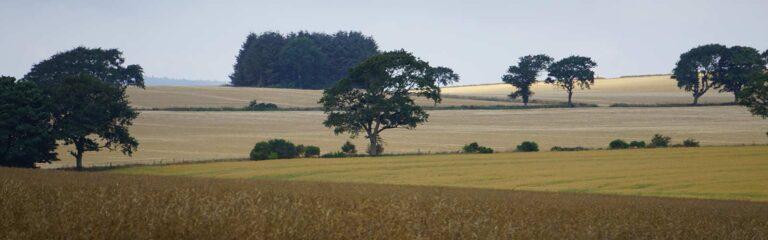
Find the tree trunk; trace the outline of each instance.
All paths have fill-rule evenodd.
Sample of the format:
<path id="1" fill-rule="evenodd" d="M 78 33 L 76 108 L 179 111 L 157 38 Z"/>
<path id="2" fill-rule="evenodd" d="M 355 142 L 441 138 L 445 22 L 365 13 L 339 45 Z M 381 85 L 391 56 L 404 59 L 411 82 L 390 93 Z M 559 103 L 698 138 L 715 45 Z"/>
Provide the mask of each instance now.
<path id="1" fill-rule="evenodd" d="M 568 106 L 572 108 L 574 107 L 573 103 L 572 102 L 572 97 L 573 93 L 572 91 L 568 91 Z"/>
<path id="2" fill-rule="evenodd" d="M 373 135 L 369 135 L 369 139 L 370 143 L 368 150 L 368 154 L 371 156 L 376 156 L 380 154 L 378 151 L 378 137 L 377 133 L 376 135 L 371 134 Z"/>
<path id="3" fill-rule="evenodd" d="M 694 99 L 692 105 L 698 105 L 698 101 L 700 96 L 698 95 L 694 95 Z"/>
<path id="4" fill-rule="evenodd" d="M 74 155 L 76 159 L 76 170 L 78 171 L 82 171 L 83 169 L 82 159 L 84 150 L 84 146 L 81 145 L 83 144 L 77 143 L 76 144 L 76 152 Z"/>
<path id="5" fill-rule="evenodd" d="M 524 106 L 527 106 L 529 101 L 529 97 L 527 96 L 522 96 L 522 101 L 523 99 Z"/>

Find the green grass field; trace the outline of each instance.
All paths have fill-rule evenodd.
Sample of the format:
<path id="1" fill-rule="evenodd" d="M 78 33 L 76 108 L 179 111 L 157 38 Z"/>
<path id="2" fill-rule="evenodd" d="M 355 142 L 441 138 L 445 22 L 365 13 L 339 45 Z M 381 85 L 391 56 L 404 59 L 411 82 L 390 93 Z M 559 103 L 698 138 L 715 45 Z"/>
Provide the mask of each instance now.
<path id="1" fill-rule="evenodd" d="M 332 159 L 306 159 L 226 162 L 123 168 L 112 171 L 116 173 L 231 178 L 370 183 L 434 186 L 471 187 L 479 188 L 612 194 L 768 201 L 768 146 L 743 146 L 739 147 L 714 147 L 568 152 L 506 153 L 485 155 L 469 154 L 458 154 Z"/>

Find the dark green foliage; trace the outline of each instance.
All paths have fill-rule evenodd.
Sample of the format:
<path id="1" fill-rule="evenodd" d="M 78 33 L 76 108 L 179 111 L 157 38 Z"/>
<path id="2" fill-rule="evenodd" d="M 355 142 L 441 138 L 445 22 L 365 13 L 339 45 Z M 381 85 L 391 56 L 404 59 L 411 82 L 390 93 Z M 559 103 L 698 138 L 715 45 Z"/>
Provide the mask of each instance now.
<path id="1" fill-rule="evenodd" d="M 320 89 L 329 87 L 346 76 L 349 69 L 366 59 L 378 53 L 377 43 L 370 37 L 366 36 L 359 32 L 344 32 L 340 31 L 332 35 L 321 33 L 300 32 L 283 35 L 273 32 L 267 32 L 260 34 L 249 34 L 237 57 L 233 72 L 230 76 L 231 84 L 237 86 L 277 87 L 316 89 Z"/>
<path id="2" fill-rule="evenodd" d="M 67 77 L 83 74 L 86 74 L 103 81 L 120 87 L 133 86 L 144 87 L 143 69 L 138 65 L 133 65 L 123 66 L 125 61 L 122 57 L 122 52 L 116 49 L 107 49 L 78 47 L 69 51 L 56 54 L 46 60 L 34 65 L 30 72 L 25 75 L 23 80 L 37 83 L 40 88 L 48 89 Z"/>
<path id="3" fill-rule="evenodd" d="M 509 97 L 513 99 L 520 97 L 525 105 L 527 106 L 529 99 L 534 93 L 530 88 L 537 81 L 536 79 L 540 71 L 545 70 L 553 60 L 552 58 L 546 55 L 541 54 L 539 55 L 529 55 L 520 58 L 517 66 L 510 66 L 507 71 L 507 74 L 502 76 L 502 81 L 512 85 L 516 88 L 516 91 L 510 94 Z"/>
<path id="4" fill-rule="evenodd" d="M 357 153 L 356 146 L 352 143 L 350 141 L 346 141 L 344 145 L 341 146 L 341 149 L 343 153 L 350 154 L 355 154 Z"/>
<path id="5" fill-rule="evenodd" d="M 724 70 L 721 78 L 714 82 L 716 88 L 720 88 L 720 92 L 732 92 L 738 98 L 739 93 L 744 85 L 753 77 L 766 71 L 766 62 L 760 54 L 758 50 L 750 47 L 736 46 L 732 46 L 729 50 L 727 55 L 723 59 Z"/>
<path id="6" fill-rule="evenodd" d="M 275 110 L 278 108 L 276 104 L 270 103 L 260 103 L 255 100 L 252 100 L 249 104 L 249 105 L 244 108 L 244 110 L 251 111 L 262 111 Z"/>
<path id="7" fill-rule="evenodd" d="M 644 141 L 632 141 L 629 143 L 629 147 L 632 148 L 645 148 L 646 146 L 646 142 Z"/>
<path id="8" fill-rule="evenodd" d="M 320 155 L 320 148 L 316 146 L 310 145 L 308 147 L 307 145 L 303 154 L 306 157 L 316 157 Z"/>
<path id="9" fill-rule="evenodd" d="M 33 82 L 17 82 L 15 78 L 11 77 L 0 76 L 0 166 L 34 168 L 36 163 L 49 163 L 56 160 L 56 144 L 51 123 L 52 119 L 50 100 Z"/>
<path id="10" fill-rule="evenodd" d="M 598 65 L 589 57 L 577 56 L 571 56 L 552 63 L 547 69 L 549 77 L 545 81 L 546 83 L 554 85 L 567 91 L 568 95 L 568 104 L 570 107 L 574 107 L 572 100 L 573 91 L 577 86 L 580 89 L 588 89 L 594 84 L 595 74 L 592 69 Z"/>
<path id="11" fill-rule="evenodd" d="M 283 139 L 271 139 L 271 140 L 259 142 L 255 145 L 250 154 L 250 159 L 253 160 L 278 159 L 282 159 L 295 158 L 299 156 L 299 152 L 296 146 L 292 143 Z"/>
<path id="12" fill-rule="evenodd" d="M 516 147 L 516 151 L 521 152 L 538 152 L 539 150 L 538 144 L 535 142 L 529 141 L 525 141 Z"/>
<path id="13" fill-rule="evenodd" d="M 320 156 L 322 158 L 343 158 L 349 156 L 343 152 L 333 152 L 331 153 L 327 153 Z"/>
<path id="14" fill-rule="evenodd" d="M 655 134 L 652 138 L 649 147 L 668 147 L 671 140 L 671 137 L 666 136 L 659 134 Z"/>
<path id="15" fill-rule="evenodd" d="M 694 139 L 690 138 L 687 139 L 683 141 L 683 146 L 686 147 L 699 147 L 700 145 L 700 143 Z"/>
<path id="16" fill-rule="evenodd" d="M 302 144 L 298 144 L 300 145 L 296 145 L 296 151 L 298 156 L 304 156 L 306 151 L 306 147 Z"/>
<path id="17" fill-rule="evenodd" d="M 581 151 L 592 150 L 589 148 L 579 146 L 575 147 L 565 147 L 555 146 L 551 148 L 550 151 Z"/>
<path id="18" fill-rule="evenodd" d="M 630 147 L 630 144 L 625 141 L 620 139 L 618 139 L 611 141 L 609 144 L 609 149 L 626 149 Z"/>
<path id="19" fill-rule="evenodd" d="M 463 153 L 493 153 L 494 151 L 491 147 L 480 146 L 477 142 L 473 142 L 473 143 L 468 144 L 463 147 L 462 150 Z"/>
<path id="20" fill-rule="evenodd" d="M 700 46 L 692 49 L 687 52 L 682 54 L 673 71 L 673 78 L 677 80 L 679 88 L 692 93 L 693 98 L 693 105 L 698 104 L 698 99 L 706 93 L 710 89 L 716 86 L 716 82 L 724 82 L 723 76 L 725 65 L 723 60 L 729 53 L 728 48 L 722 45 L 716 44 L 709 44 Z"/>
<path id="21" fill-rule="evenodd" d="M 123 154 L 130 155 L 138 148 L 138 141 L 128 133 L 128 128 L 139 114 L 129 106 L 125 88 L 106 82 L 89 75 L 82 74 L 73 76 L 65 77 L 60 81 L 50 87 L 51 98 L 56 102 L 53 107 L 55 131 L 58 139 L 62 140 L 65 145 L 74 145 L 75 149 L 69 153 L 76 158 L 77 169 L 82 169 L 82 156 L 85 151 L 98 151 L 105 148 L 111 150 L 120 150 Z"/>
<path id="22" fill-rule="evenodd" d="M 328 115 L 323 124 L 327 127 L 332 128 L 335 134 L 349 133 L 354 138 L 362 132 L 370 142 L 368 153 L 374 156 L 380 154 L 382 149 L 380 132 L 388 129 L 399 128 L 413 129 L 418 125 L 427 121 L 429 116 L 413 99 L 414 95 L 431 100 L 436 104 L 441 101 L 440 86 L 458 81 L 458 75 L 454 73 L 450 69 L 442 67 L 432 67 L 426 62 L 416 58 L 410 53 L 403 50 L 399 50 L 376 55 L 366 60 L 351 70 L 348 77 L 341 80 L 332 87 L 325 90 L 319 103 L 323 105 L 323 111 Z"/>
<path id="23" fill-rule="evenodd" d="M 739 104 L 746 106 L 752 114 L 764 118 L 768 118 L 768 74 L 762 73 L 763 74 L 758 74 L 750 78 L 750 82 L 749 80 L 738 95 Z"/>

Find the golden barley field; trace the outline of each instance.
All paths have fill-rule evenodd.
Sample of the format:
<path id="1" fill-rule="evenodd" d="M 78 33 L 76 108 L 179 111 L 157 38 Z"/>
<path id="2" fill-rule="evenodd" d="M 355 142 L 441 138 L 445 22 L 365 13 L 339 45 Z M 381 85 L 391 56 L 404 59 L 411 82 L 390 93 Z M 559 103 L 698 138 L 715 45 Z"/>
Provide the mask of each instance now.
<path id="1" fill-rule="evenodd" d="M 619 138 L 629 140 L 649 140 L 652 135 L 658 133 L 671 136 L 676 144 L 687 138 L 697 139 L 704 145 L 765 144 L 768 140 L 765 134 L 768 129 L 768 121 L 752 116 L 745 108 L 737 106 L 711 106 L 705 107 L 624 108 L 599 108 L 504 110 L 442 110 L 430 111 L 430 121 L 414 130 L 393 129 L 383 132 L 385 153 L 440 152 L 458 151 L 464 144 L 476 141 L 500 151 L 513 150 L 518 143 L 528 140 L 536 141 L 544 151 L 555 146 L 606 147 L 610 141 Z M 298 144 L 318 145 L 324 153 L 335 151 L 348 139 L 347 135 L 334 135 L 331 130 L 322 125 L 325 115 L 318 111 L 228 112 L 197 112 L 143 111 L 130 130 L 140 143 L 139 150 L 130 158 L 116 152 L 89 152 L 85 154 L 86 166 L 114 164 L 166 162 L 170 161 L 245 158 L 256 142 L 273 138 L 284 138 Z M 43 167 L 72 166 L 73 160 L 62 148 L 59 155 L 63 160 Z M 353 140 L 363 151 L 366 145 L 364 137 Z"/>
<path id="2" fill-rule="evenodd" d="M 267 88 L 233 87 L 192 87 L 170 86 L 150 86 L 145 89 L 129 88 L 128 93 L 132 106 L 142 109 L 182 107 L 243 107 L 253 100 L 275 104 L 282 108 L 316 108 L 321 106 L 317 103 L 322 94 L 322 90 L 311 90 Z M 518 103 L 499 101 L 490 101 L 454 98 L 444 98 L 439 106 L 484 106 L 507 105 L 521 105 Z M 434 106 L 434 102 L 430 102 L 425 99 L 417 99 L 417 103 L 426 106 Z"/>
<path id="3" fill-rule="evenodd" d="M 583 151 L 575 152 L 506 153 L 488 154 L 456 154 L 396 156 L 329 159 L 324 158 L 259 161 L 220 162 L 161 166 L 148 166 L 116 169 L 117 173 L 228 178 L 345 182 L 483 188 L 518 190 L 572 192 L 653 196 L 747 200 L 768 202 L 768 146 L 744 146 L 740 147 L 716 147 Z"/>
<path id="4" fill-rule="evenodd" d="M 12 169 L 0 169 L 0 239 L 324 239 L 763 239 L 768 238 L 768 204 L 753 202 L 600 195 L 596 194 L 534 192 L 484 189 L 402 186 L 370 184 L 277 181 L 267 180 L 221 179 L 156 176 L 140 176 L 87 172 L 83 173 L 46 170 Z"/>
<path id="5" fill-rule="evenodd" d="M 573 101 L 581 103 L 591 103 L 605 106 L 618 103 L 635 104 L 685 104 L 693 102 L 691 94 L 679 89 L 675 80 L 668 75 L 661 75 L 657 76 L 631 77 L 602 79 L 596 79 L 594 85 L 591 89 L 579 90 L 574 91 Z M 483 97 L 506 98 L 514 88 L 508 84 L 496 84 L 450 87 L 442 89 L 444 94 L 458 96 L 470 96 Z M 532 99 L 537 100 L 562 102 L 567 100 L 567 95 L 564 90 L 555 88 L 551 85 L 538 82 L 532 89 L 535 93 Z M 734 98 L 732 93 L 721 93 L 716 90 L 710 90 L 700 99 L 700 103 L 717 103 L 732 102 Z"/>

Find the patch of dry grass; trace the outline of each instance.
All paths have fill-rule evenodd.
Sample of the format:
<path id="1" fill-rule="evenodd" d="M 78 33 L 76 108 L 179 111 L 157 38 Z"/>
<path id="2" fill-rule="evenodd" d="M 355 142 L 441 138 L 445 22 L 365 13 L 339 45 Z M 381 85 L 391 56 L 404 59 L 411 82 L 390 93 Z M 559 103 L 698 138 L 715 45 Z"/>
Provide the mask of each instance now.
<path id="1" fill-rule="evenodd" d="M 591 89 L 581 90 L 576 90 L 573 97 L 575 102 L 590 103 L 607 106 L 616 103 L 639 104 L 687 104 L 693 101 L 691 94 L 678 88 L 675 80 L 668 75 L 656 76 L 630 77 L 607 79 L 596 79 L 595 84 Z M 506 98 L 514 88 L 510 84 L 495 84 L 451 87 L 442 89 L 444 94 L 462 96 Z M 531 88 L 535 93 L 532 99 L 542 101 L 567 101 L 567 94 L 563 90 L 544 83 L 538 83 Z M 733 95 L 729 93 L 720 93 L 716 90 L 710 90 L 700 99 L 700 103 L 721 103 L 733 101 Z"/>
<path id="2" fill-rule="evenodd" d="M 272 181 L 264 180 L 235 180 L 148 176 L 135 176 L 100 173 L 79 173 L 37 170 L 0 169 L 0 238 L 9 239 L 325 239 L 677 239 L 768 239 L 768 204 L 745 202 L 595 195 L 570 193 L 546 193 L 452 188 Z"/>
<path id="3" fill-rule="evenodd" d="M 768 140 L 765 136 L 768 121 L 751 116 L 747 110 L 738 106 L 719 106 L 715 107 L 623 108 L 534 109 L 528 110 L 450 110 L 430 111 L 431 117 L 429 122 L 413 131 L 396 129 L 383 132 L 386 153 L 458 151 L 464 144 L 475 141 L 501 151 L 512 150 L 519 143 L 526 140 L 536 141 L 544 151 L 554 146 L 606 147 L 610 141 L 619 138 L 627 140 L 649 140 L 654 133 L 670 135 L 676 144 L 689 137 L 697 139 L 704 145 L 765 144 Z M 245 158 L 256 142 L 272 138 L 284 138 L 299 144 L 318 145 L 323 152 L 337 151 L 347 139 L 346 135 L 335 136 L 332 131 L 322 125 L 325 115 L 318 111 L 264 112 L 177 112 L 150 111 L 142 113 L 130 130 L 140 143 L 139 150 L 132 158 L 113 152 L 85 153 L 85 165 L 98 164 L 148 163 L 163 161 Z M 65 160 L 56 163 L 50 167 L 70 165 L 74 162 L 62 149 L 60 156 Z M 361 137 L 354 140 L 359 149 L 365 149 L 365 139 Z"/>

